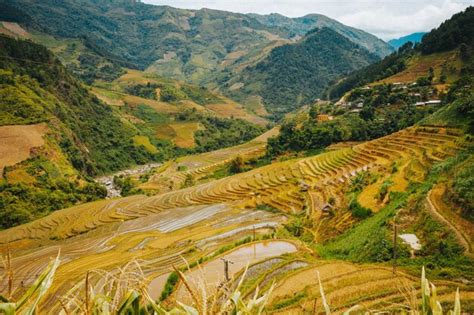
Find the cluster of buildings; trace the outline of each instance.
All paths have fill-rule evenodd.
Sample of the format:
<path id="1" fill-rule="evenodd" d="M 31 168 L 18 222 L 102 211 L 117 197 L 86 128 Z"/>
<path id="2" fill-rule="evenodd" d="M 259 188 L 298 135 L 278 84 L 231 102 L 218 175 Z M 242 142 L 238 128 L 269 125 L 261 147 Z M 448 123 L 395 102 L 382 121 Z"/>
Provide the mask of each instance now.
<path id="1" fill-rule="evenodd" d="M 409 83 L 396 82 L 392 84 L 393 88 L 393 91 L 407 91 L 407 94 L 413 98 L 411 99 L 415 99 L 420 100 L 413 103 L 413 105 L 417 107 L 424 106 L 438 105 L 441 104 L 441 100 L 433 98 L 436 97 L 434 92 L 430 91 L 426 96 L 431 99 L 426 101 L 422 101 L 422 95 L 417 87 L 418 87 L 416 83 L 417 82 Z M 350 112 L 357 113 L 361 111 L 364 105 L 364 101 L 362 97 L 353 101 L 346 101 L 344 97 L 343 97 L 334 105 L 346 108 L 350 110 Z M 359 90 L 369 91 L 374 88 L 370 86 L 364 86 Z"/>

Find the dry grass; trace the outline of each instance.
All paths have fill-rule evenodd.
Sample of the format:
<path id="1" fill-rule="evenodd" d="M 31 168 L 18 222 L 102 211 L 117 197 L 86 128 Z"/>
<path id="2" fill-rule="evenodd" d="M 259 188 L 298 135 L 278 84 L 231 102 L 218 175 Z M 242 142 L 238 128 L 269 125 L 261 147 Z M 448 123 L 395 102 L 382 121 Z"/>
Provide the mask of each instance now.
<path id="1" fill-rule="evenodd" d="M 12 22 L 8 22 L 2 21 L 4 22 L 0 22 L 1 25 L 0 32 L 6 35 L 23 38 L 30 38 L 31 36 L 28 32 L 19 25 L 16 23 Z"/>
<path id="2" fill-rule="evenodd" d="M 429 69 L 431 66 L 435 71 L 435 80 L 439 80 L 442 66 L 451 67 L 449 66 L 456 67 L 458 74 L 462 64 L 459 58 L 457 50 L 448 52 L 425 55 L 416 55 L 408 62 L 407 69 L 399 73 L 385 79 L 376 83 L 388 83 L 403 82 L 408 83 L 416 81 L 417 78 L 428 75 Z M 450 74 L 447 78 L 447 83 L 452 83 L 458 75 L 454 74 Z"/>
<path id="3" fill-rule="evenodd" d="M 19 168 L 20 169 L 15 169 L 10 171 L 6 174 L 6 178 L 9 183 L 13 184 L 17 183 L 32 184 L 36 182 L 36 178 L 28 173 L 25 169 Z"/>
<path id="4" fill-rule="evenodd" d="M 42 124 L 28 125 L 0 126 L 0 176 L 2 173 L 4 167 L 14 165 L 30 157 L 31 151 L 36 147 L 40 147 L 44 145 L 44 141 L 43 136 L 47 133 L 48 129 L 45 123 L 40 123 Z"/>
<path id="5" fill-rule="evenodd" d="M 269 122 L 267 120 L 261 117 L 254 114 L 249 113 L 241 104 L 237 103 L 230 99 L 223 96 L 218 96 L 224 101 L 221 103 L 209 104 L 205 106 L 217 115 L 217 116 L 227 118 L 231 118 L 231 117 L 243 119 L 254 123 L 260 125 L 265 125 Z M 260 113 L 264 113 L 264 111 L 258 106 Z"/>
<path id="6" fill-rule="evenodd" d="M 156 134 L 158 138 L 170 140 L 177 146 L 183 148 L 191 148 L 195 146 L 194 133 L 199 130 L 203 128 L 200 123 L 192 122 L 178 122 L 164 125 L 160 125 L 156 130 Z"/>
<path id="7" fill-rule="evenodd" d="M 411 312 L 415 314 L 432 314 L 428 311 L 419 310 L 419 304 L 422 300 L 419 295 L 419 279 L 400 272 L 393 274 L 391 268 L 367 265 L 354 265 L 349 263 L 335 262 L 326 262 L 322 265 L 312 267 L 304 270 L 291 273 L 278 283 L 272 294 L 268 308 L 275 310 L 269 313 L 280 314 L 297 314 L 301 313 L 316 314 L 322 312 L 342 313 L 351 310 L 362 312 L 376 313 L 381 312 L 387 313 Z M 428 293 L 427 299 L 431 300 L 429 308 L 437 305 L 436 301 L 459 301 L 454 297 L 456 289 L 451 282 L 437 282 L 438 293 Z M 460 298 L 471 300 L 474 293 L 468 287 L 464 287 Z M 287 301 L 301 293 L 305 293 L 301 299 L 286 306 L 282 302 Z M 434 284 L 430 283 L 431 291 L 435 290 Z"/>

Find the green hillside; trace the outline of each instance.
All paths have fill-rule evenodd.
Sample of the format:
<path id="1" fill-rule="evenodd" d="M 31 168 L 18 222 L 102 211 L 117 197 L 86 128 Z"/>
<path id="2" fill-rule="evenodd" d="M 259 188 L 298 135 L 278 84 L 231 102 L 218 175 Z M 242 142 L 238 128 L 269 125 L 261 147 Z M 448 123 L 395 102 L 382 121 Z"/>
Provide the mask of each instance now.
<path id="1" fill-rule="evenodd" d="M 159 74 L 169 77 L 187 80 L 196 83 L 206 80 L 207 76 L 220 69 L 223 63 L 233 62 L 235 55 L 242 56 L 260 51 L 271 42 L 280 39 L 288 39 L 295 36 L 294 30 L 274 25 L 269 25 L 256 16 L 205 9 L 195 11 L 150 5 L 132 1 L 113 1 L 100 0 L 62 1 L 60 6 L 53 0 L 41 1 L 21 0 L 12 2 L 1 2 L 2 10 L 0 19 L 17 21 L 31 29 L 59 37 L 79 39 L 99 55 L 106 55 L 140 69 L 149 67 Z M 323 16 L 307 17 L 311 22 L 295 20 L 298 25 L 302 25 L 300 33 L 303 34 L 316 26 L 327 26 L 382 57 L 391 51 L 389 45 L 369 34 L 343 25 Z M 69 15 L 74 15 L 74 19 L 70 19 Z"/>
<path id="2" fill-rule="evenodd" d="M 180 87 L 173 81 L 149 79 L 143 83 L 126 80 L 123 86 L 111 84 L 111 88 L 124 88 L 120 90 L 99 89 L 103 96 L 112 98 L 118 95 L 126 100 L 122 107 L 108 105 L 99 100 L 87 86 L 73 76 L 47 48 L 29 41 L 19 40 L 1 35 L 0 40 L 0 125 L 2 136 L 8 139 L 4 144 L 8 149 L 2 158 L 0 186 L 0 201 L 2 217 L 0 227 L 7 227 L 26 222 L 60 208 L 105 197 L 105 190 L 94 182 L 90 177 L 153 161 L 161 161 L 182 154 L 212 150 L 245 142 L 261 134 L 265 129 L 240 119 L 220 117 L 203 106 L 211 104 L 223 105 L 223 100 L 205 89 L 186 84 Z M 185 126 L 196 125 L 196 131 L 180 141 L 197 141 L 188 149 L 182 149 L 170 139 L 161 137 L 158 131 L 163 130 L 171 121 L 179 132 Z M 24 132 L 28 133 L 26 138 L 37 144 L 28 145 L 21 140 Z M 198 113 L 195 107 L 202 108 Z M 24 155 L 18 157 L 20 150 Z M 137 77 L 141 81 L 147 78 Z M 175 137 L 184 137 L 179 133 Z"/>
<path id="3" fill-rule="evenodd" d="M 317 98 L 323 97 L 322 93 L 328 84 L 342 75 L 365 66 L 376 61 L 378 57 L 370 53 L 365 49 L 356 45 L 343 36 L 328 28 L 314 29 L 297 43 L 284 45 L 273 49 L 267 57 L 256 65 L 245 69 L 241 75 L 224 84 L 229 87 L 241 81 L 242 87 L 228 93 L 233 97 L 240 100 L 249 95 L 254 95 L 262 97 L 267 110 L 277 114 L 287 112 L 304 104 L 312 103 Z"/>
<path id="4" fill-rule="evenodd" d="M 284 121 L 279 135 L 269 141 L 268 154 L 274 156 L 296 151 L 305 151 L 320 150 L 334 143 L 345 141 L 361 141 L 380 137 L 418 123 L 428 125 L 462 129 L 468 133 L 473 131 L 474 112 L 473 105 L 474 49 L 470 30 L 474 8 L 470 7 L 463 12 L 457 14 L 424 37 L 421 45 L 414 47 L 410 42 L 400 47 L 398 51 L 362 69 L 349 74 L 346 78 L 335 84 L 328 87 L 327 91 L 333 100 L 344 96 L 343 100 L 335 104 L 329 102 L 312 106 L 301 113 Z M 403 78 L 404 71 L 407 78 L 419 72 L 407 73 L 418 68 L 426 68 L 426 71 L 412 81 L 395 84 L 385 78 Z M 441 104 L 426 106 L 415 106 L 416 103 L 430 100 L 441 100 Z M 315 118 L 320 114 L 333 116 L 332 121 L 319 121 Z M 456 58 L 448 67 L 446 56 Z M 434 63 L 439 59 L 444 60 L 442 65 Z M 434 37 L 440 38 L 436 43 L 430 41 Z M 462 30 L 458 27 L 461 23 L 467 27 Z M 449 70 L 454 64 L 460 68 Z M 434 65 L 428 69 L 426 64 L 431 65 L 430 61 Z M 452 50 L 446 52 L 447 46 Z M 450 71 L 450 76 L 445 75 Z"/>
<path id="5" fill-rule="evenodd" d="M 36 126 L 42 125 L 44 130 L 44 145 L 27 150 L 27 159 L 12 166 L 5 167 L 0 183 L 1 227 L 6 227 L 26 222 L 60 208 L 105 197 L 105 190 L 93 182 L 88 176 L 123 168 L 138 163 L 161 159 L 169 154 L 170 145 L 165 145 L 155 154 L 151 154 L 141 147 L 136 147 L 131 138 L 137 134 L 137 130 L 125 125 L 109 106 L 102 103 L 85 88 L 81 83 L 71 76 L 58 60 L 45 47 L 29 42 L 0 36 L 0 69 L 1 73 L 0 92 L 0 126 L 10 127 L 13 138 L 4 144 L 11 147 L 7 154 L 15 155 L 15 146 L 20 149 L 20 142 L 15 142 L 15 128 L 27 125 Z"/>
<path id="6" fill-rule="evenodd" d="M 415 72 L 417 67 L 426 68 L 426 73 L 422 75 L 428 75 L 428 68 L 432 67 L 439 81 L 446 81 L 456 79 L 461 75 L 460 69 L 466 65 L 466 61 L 472 57 L 474 44 L 474 7 L 469 7 L 464 11 L 452 16 L 452 18 L 444 22 L 437 28 L 426 34 L 419 45 L 414 45 L 410 42 L 406 43 L 395 52 L 380 61 L 370 65 L 358 71 L 352 73 L 348 76 L 332 85 L 328 88 L 328 92 L 331 98 L 338 98 L 342 96 L 353 88 L 362 86 L 368 83 L 384 79 L 401 72 L 410 67 L 410 63 Z M 457 48 L 459 51 L 459 60 L 455 60 L 454 64 L 442 53 L 451 52 L 457 55 Z M 435 58 L 440 62 L 431 62 L 434 60 L 429 60 L 431 55 Z M 407 81 L 402 76 L 395 79 L 402 81 Z M 413 82 L 417 79 L 416 77 L 408 76 Z M 441 80 L 441 76 L 444 76 L 444 80 Z"/>

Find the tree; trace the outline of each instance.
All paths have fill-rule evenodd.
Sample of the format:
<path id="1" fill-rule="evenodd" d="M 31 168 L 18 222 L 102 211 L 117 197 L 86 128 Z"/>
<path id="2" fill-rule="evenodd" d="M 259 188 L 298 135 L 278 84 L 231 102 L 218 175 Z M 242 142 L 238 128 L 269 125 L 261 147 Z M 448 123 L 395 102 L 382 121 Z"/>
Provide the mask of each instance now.
<path id="1" fill-rule="evenodd" d="M 243 170 L 244 166 L 244 162 L 241 156 L 237 156 L 236 158 L 231 161 L 230 166 L 230 172 L 234 174 L 241 173 Z"/>
<path id="2" fill-rule="evenodd" d="M 429 86 L 431 83 L 430 79 L 427 77 L 419 77 L 416 81 L 417 85 L 422 86 Z"/>
<path id="3" fill-rule="evenodd" d="M 465 61 L 469 59 L 469 47 L 464 43 L 462 43 L 459 48 L 460 50 L 460 55 L 461 59 Z"/>
<path id="4" fill-rule="evenodd" d="M 441 74 L 440 79 L 440 83 L 444 84 L 445 83 L 446 83 L 447 76 L 445 74 Z"/>
<path id="5" fill-rule="evenodd" d="M 375 117 L 375 111 L 373 107 L 371 105 L 365 104 L 359 114 L 360 117 L 366 121 L 371 120 L 373 120 Z"/>
<path id="6" fill-rule="evenodd" d="M 317 105 L 312 105 L 309 112 L 309 115 L 312 119 L 316 119 L 319 114 L 319 109 Z"/>
<path id="7" fill-rule="evenodd" d="M 194 185 L 194 181 L 193 177 L 189 174 L 187 174 L 185 180 L 183 184 L 183 188 L 190 187 Z"/>
<path id="8" fill-rule="evenodd" d="M 429 72 L 428 79 L 431 83 L 433 81 L 434 75 L 434 70 L 431 66 L 429 69 Z"/>

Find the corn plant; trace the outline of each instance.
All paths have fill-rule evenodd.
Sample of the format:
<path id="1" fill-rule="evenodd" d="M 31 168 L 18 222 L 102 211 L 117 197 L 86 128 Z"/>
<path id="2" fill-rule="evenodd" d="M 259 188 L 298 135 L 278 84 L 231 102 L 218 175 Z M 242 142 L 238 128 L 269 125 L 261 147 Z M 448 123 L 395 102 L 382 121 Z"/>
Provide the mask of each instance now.
<path id="1" fill-rule="evenodd" d="M 59 254 L 53 261 L 52 260 L 35 281 L 26 291 L 26 292 L 15 301 L 10 297 L 7 298 L 3 297 L 0 303 L 0 313 L 7 315 L 20 314 L 29 315 L 35 313 L 38 305 L 43 296 L 44 296 L 52 284 L 55 272 L 60 263 Z"/>
<path id="2" fill-rule="evenodd" d="M 244 299 L 241 289 L 247 269 L 245 269 L 237 284 L 232 280 L 223 282 L 216 288 L 216 292 L 208 292 L 204 279 L 197 289 L 193 287 L 183 272 L 175 268 L 182 284 L 188 292 L 192 300 L 192 306 L 176 301 L 177 306 L 169 310 L 153 300 L 146 289 L 145 278 L 138 262 L 133 261 L 114 272 L 95 271 L 87 274 L 85 280 L 78 283 L 58 301 L 60 309 L 54 313 L 64 315 L 75 314 L 98 315 L 149 315 L 216 315 L 225 314 L 248 315 L 259 315 L 263 313 L 273 289 L 274 285 L 264 294 L 260 296 L 258 286 L 254 295 L 248 299 Z M 60 263 L 59 255 L 54 259 L 20 298 L 15 301 L 10 298 L 1 297 L 0 308 L 0 314 L 11 315 L 19 314 L 24 315 L 30 315 L 35 314 L 39 303 L 52 284 L 56 270 Z M 415 303 L 411 303 L 407 313 L 417 315 L 443 315 L 443 309 L 437 294 L 436 286 L 427 280 L 423 267 L 421 278 L 421 311 Z M 319 272 L 316 273 L 324 311 L 327 315 L 331 313 L 330 307 L 325 295 Z M 451 315 L 461 315 L 459 288 L 455 295 L 454 308 L 445 313 Z M 355 305 L 343 314 L 346 315 L 358 309 L 360 305 Z M 91 284 L 92 277 L 96 280 L 95 284 Z M 416 302 L 416 292 L 413 292 L 415 300 Z"/>
<path id="3" fill-rule="evenodd" d="M 146 289 L 146 280 L 138 262 L 133 261 L 114 272 L 96 271 L 87 275 L 85 280 L 78 283 L 63 297 L 59 314 L 65 315 L 72 314 L 80 314 L 103 315 L 116 314 L 139 315 L 143 314 L 172 315 L 205 315 L 234 313 L 238 315 L 262 314 L 271 293 L 271 289 L 261 297 L 257 289 L 255 294 L 252 298 L 244 300 L 240 291 L 243 279 L 232 289 L 234 285 L 232 281 L 220 285 L 214 293 L 207 292 L 205 284 L 195 290 L 183 272 L 176 268 L 175 269 L 183 285 L 191 296 L 193 304 L 189 305 L 176 301 L 177 306 L 170 310 L 153 300 Z M 95 277 L 96 284 L 92 285 L 90 279 Z"/>
<path id="4" fill-rule="evenodd" d="M 442 315 L 444 314 L 442 306 L 438 298 L 436 286 L 432 283 L 426 278 L 425 271 L 424 267 L 422 268 L 421 283 L 421 293 L 422 297 L 421 310 L 421 315 Z M 461 315 L 461 310 L 459 288 L 456 291 L 454 305 L 454 309 L 447 312 L 447 314 L 452 315 Z M 416 313 L 419 314 L 417 309 Z"/>

